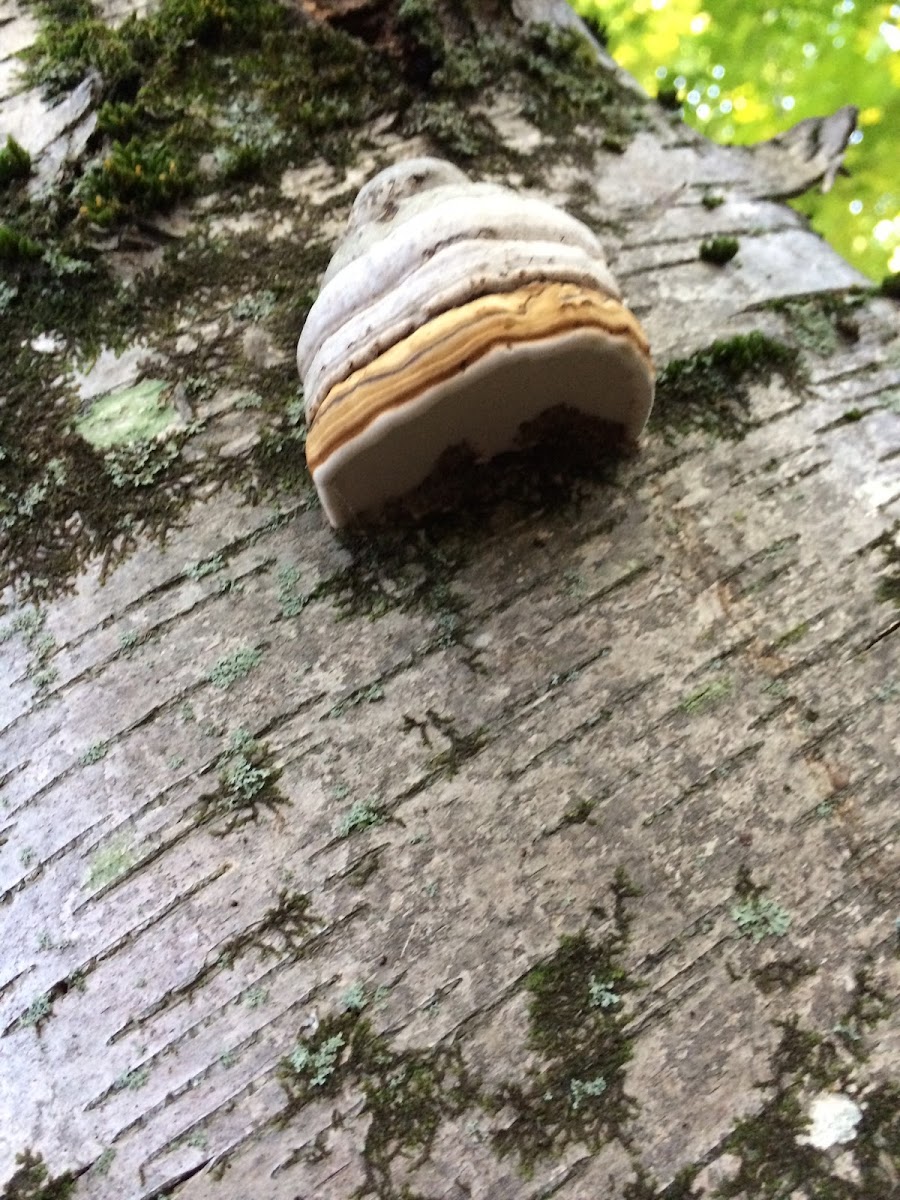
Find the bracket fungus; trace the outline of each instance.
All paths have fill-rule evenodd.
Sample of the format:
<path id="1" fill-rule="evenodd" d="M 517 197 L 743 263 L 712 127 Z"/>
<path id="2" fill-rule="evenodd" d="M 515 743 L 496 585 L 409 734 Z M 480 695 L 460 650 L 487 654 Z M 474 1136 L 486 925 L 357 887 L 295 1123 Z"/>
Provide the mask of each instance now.
<path id="1" fill-rule="evenodd" d="M 575 410 L 633 444 L 645 424 L 653 400 L 654 372 L 645 331 L 623 303 L 596 236 L 583 223 L 548 203 L 497 185 L 472 182 L 452 164 L 434 158 L 406 160 L 379 173 L 362 188 L 353 206 L 346 233 L 329 266 L 298 343 L 297 359 L 305 393 L 308 465 L 328 519 L 334 527 L 346 526 L 415 488 L 429 476 L 446 450 L 465 445 L 482 461 L 521 443 L 521 430 L 549 411 Z"/>

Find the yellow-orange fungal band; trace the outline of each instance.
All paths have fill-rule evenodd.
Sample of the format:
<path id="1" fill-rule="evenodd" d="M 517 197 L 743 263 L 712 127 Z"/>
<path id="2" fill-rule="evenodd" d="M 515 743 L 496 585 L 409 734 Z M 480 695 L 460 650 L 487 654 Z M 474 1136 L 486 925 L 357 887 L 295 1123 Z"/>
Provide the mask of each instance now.
<path id="1" fill-rule="evenodd" d="M 306 451 L 310 471 L 314 471 L 336 450 L 357 436 L 382 414 L 397 408 L 456 375 L 496 347 L 535 343 L 577 330 L 596 330 L 598 334 L 627 341 L 645 362 L 652 375 L 649 344 L 640 323 L 626 307 L 603 293 L 574 284 L 537 282 L 506 293 L 483 296 L 437 316 L 332 388 L 320 405 L 308 433 Z"/>

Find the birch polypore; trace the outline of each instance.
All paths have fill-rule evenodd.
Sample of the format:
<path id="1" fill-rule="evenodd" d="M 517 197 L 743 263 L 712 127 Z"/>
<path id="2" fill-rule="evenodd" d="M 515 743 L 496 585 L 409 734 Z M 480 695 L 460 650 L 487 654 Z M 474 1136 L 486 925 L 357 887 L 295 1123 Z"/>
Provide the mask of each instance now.
<path id="1" fill-rule="evenodd" d="M 307 461 L 328 519 L 335 528 L 347 525 L 422 483 L 447 449 L 464 444 L 482 460 L 515 447 L 520 428 L 548 410 L 568 407 L 619 430 L 630 443 L 640 435 L 652 403 L 654 372 L 642 326 L 623 304 L 597 238 L 583 223 L 549 204 L 496 185 L 471 183 L 456 167 L 431 158 L 402 162 L 380 173 L 362 189 L 352 209 L 348 225 L 299 340 L 297 358 L 306 398 Z"/>

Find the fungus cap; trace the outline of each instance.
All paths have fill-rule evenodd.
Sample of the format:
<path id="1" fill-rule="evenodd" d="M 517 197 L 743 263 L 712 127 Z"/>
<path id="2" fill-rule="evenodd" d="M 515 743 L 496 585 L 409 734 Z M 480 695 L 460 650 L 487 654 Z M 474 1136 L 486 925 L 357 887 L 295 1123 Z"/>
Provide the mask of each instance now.
<path id="1" fill-rule="evenodd" d="M 551 409 L 570 408 L 620 430 L 628 441 L 637 440 L 652 405 L 654 375 L 647 338 L 633 314 L 625 307 L 593 232 L 560 209 L 497 186 L 469 183 L 458 169 L 436 159 L 417 159 L 391 167 L 364 186 L 353 207 L 345 240 L 336 253 L 299 341 L 298 360 L 306 397 L 308 465 L 330 523 L 345 526 L 419 485 L 449 448 L 465 444 L 482 460 L 516 446 L 521 427 Z"/>

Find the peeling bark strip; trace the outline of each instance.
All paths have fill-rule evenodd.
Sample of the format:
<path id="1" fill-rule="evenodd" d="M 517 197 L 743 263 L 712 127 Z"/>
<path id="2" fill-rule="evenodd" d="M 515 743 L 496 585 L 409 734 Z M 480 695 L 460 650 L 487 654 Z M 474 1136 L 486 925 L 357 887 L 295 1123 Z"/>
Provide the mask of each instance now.
<path id="1" fill-rule="evenodd" d="M 771 197 L 834 173 L 852 117 L 846 110 L 762 148 L 715 148 L 628 89 L 598 61 L 566 7 L 469 10 L 417 1 L 298 7 L 164 0 L 149 17 L 57 3 L 7 11 L 2 53 L 44 37 L 34 69 L 59 95 L 46 102 L 2 59 L 0 122 L 31 157 L 31 174 L 5 184 L 0 347 L 0 518 L 4 573 L 0 697 L 0 1195 L 13 1198 L 396 1197 L 740 1198 L 893 1196 L 898 1172 L 898 638 L 896 531 L 900 522 L 900 344 L 896 310 Z M 386 163 L 427 152 L 565 207 L 597 231 L 661 366 L 660 402 L 641 455 L 616 465 L 549 441 L 467 477 L 468 505 L 339 541 L 325 528 L 307 477 L 292 348 L 358 187 Z M 700 259 L 702 243 L 733 238 L 738 252 L 721 266 Z M 843 1143 L 821 1118 L 836 1107 L 853 1118 Z"/>

